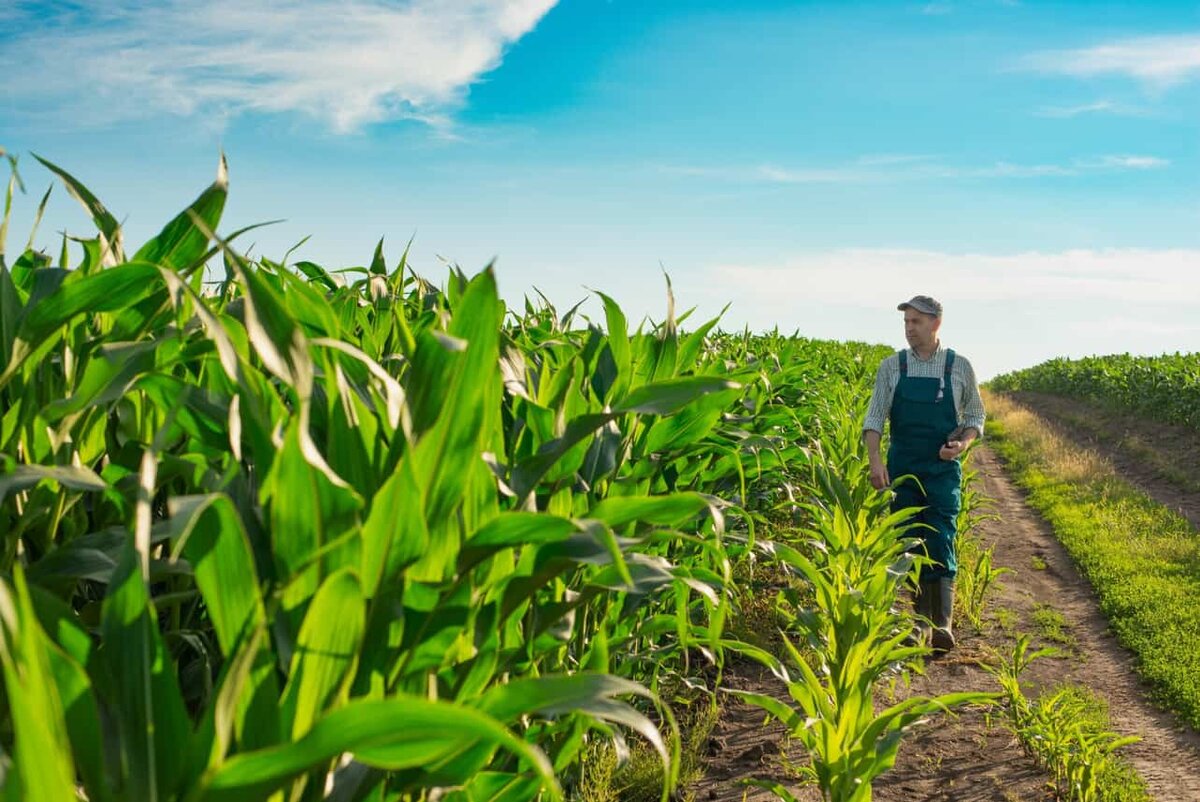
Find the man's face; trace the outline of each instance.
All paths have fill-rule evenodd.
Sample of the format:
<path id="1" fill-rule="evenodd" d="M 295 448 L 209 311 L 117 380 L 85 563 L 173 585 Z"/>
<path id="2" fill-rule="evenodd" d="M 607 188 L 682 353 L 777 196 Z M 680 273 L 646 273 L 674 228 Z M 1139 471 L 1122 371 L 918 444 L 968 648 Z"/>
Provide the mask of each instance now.
<path id="1" fill-rule="evenodd" d="M 921 349 L 929 348 L 935 342 L 937 330 L 940 326 L 940 319 L 935 316 L 922 313 L 910 308 L 904 311 L 904 322 L 906 339 L 911 347 Z"/>

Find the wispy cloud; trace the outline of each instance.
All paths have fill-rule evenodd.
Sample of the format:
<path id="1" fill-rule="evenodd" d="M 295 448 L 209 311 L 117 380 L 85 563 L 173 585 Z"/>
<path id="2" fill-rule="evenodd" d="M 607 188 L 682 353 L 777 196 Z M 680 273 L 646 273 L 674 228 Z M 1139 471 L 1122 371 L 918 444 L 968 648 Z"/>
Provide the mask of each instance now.
<path id="1" fill-rule="evenodd" d="M 665 165 L 658 167 L 659 171 L 671 175 L 706 178 L 739 183 L 800 184 L 852 183 L 873 180 L 878 177 L 868 170 L 852 166 L 828 168 L 805 168 L 793 169 L 770 165 L 740 166 L 687 166 Z"/>
<path id="2" fill-rule="evenodd" d="M 1114 74 L 1127 76 L 1160 87 L 1166 87 L 1200 77 L 1200 33 L 1181 34 L 1130 38 L 1084 48 L 1046 51 L 1029 54 L 1019 61 L 1020 67 L 1037 71 L 1083 77 Z"/>
<path id="3" fill-rule="evenodd" d="M 1170 162 L 1165 159 L 1151 156 L 1133 155 L 1107 155 L 1091 163 L 1101 169 L 1108 168 L 1142 170 L 1166 167 Z"/>
<path id="4" fill-rule="evenodd" d="M 731 166 L 660 166 L 659 170 L 667 174 L 698 177 L 737 183 L 777 184 L 781 185 L 912 181 L 917 180 L 990 179 L 1008 179 L 1068 177 L 1119 171 L 1159 169 L 1169 166 L 1170 160 L 1148 155 L 1110 154 L 1077 159 L 1064 163 L 1018 163 L 1003 161 L 980 165 L 958 165 L 938 162 L 934 157 L 925 155 L 886 154 L 865 156 L 843 165 L 792 168 L 773 165 Z"/>
<path id="5" fill-rule="evenodd" d="M 444 126 L 472 83 L 500 64 L 505 48 L 531 31 L 558 0 L 300 0 L 282 5 L 264 0 L 214 0 L 201 4 L 180 0 L 148 5 L 137 0 L 89 1 L 49 14 L 30 5 L 17 6 L 19 18 L 9 29 L 17 33 L 0 46 L 0 70 L 15 112 L 41 117 L 57 113 L 100 124 L 119 119 L 151 118 L 165 113 L 197 117 L 230 116 L 248 112 L 294 112 L 318 119 L 340 133 L 372 123 L 409 117 Z"/>
<path id="6" fill-rule="evenodd" d="M 1147 114 L 1145 109 L 1108 100 L 1101 100 L 1090 103 L 1071 105 L 1045 106 L 1034 111 L 1035 116 L 1054 118 L 1070 118 L 1083 115 L 1100 114 L 1108 114 L 1122 116 L 1143 116 Z"/>
<path id="7" fill-rule="evenodd" d="M 933 161 L 935 156 L 927 154 L 909 154 L 881 153 L 879 154 L 869 154 L 859 157 L 855 163 L 866 166 L 909 164 Z"/>
<path id="8" fill-rule="evenodd" d="M 946 2 L 930 2 L 922 5 L 918 9 L 921 14 L 929 16 L 940 16 L 952 13 L 954 7 L 952 3 Z"/>

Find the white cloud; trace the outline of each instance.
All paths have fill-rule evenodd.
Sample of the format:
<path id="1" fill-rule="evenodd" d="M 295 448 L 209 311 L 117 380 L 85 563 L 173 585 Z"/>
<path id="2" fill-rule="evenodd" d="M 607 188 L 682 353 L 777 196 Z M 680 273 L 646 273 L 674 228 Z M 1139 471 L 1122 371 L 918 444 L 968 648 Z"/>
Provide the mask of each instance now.
<path id="1" fill-rule="evenodd" d="M 1188 322 L 1152 320 L 1128 316 L 1106 317 L 1103 322 L 1104 330 L 1111 334 L 1136 335 L 1152 335 L 1170 338 L 1186 337 L 1200 334 L 1200 323 Z M 1072 331 L 1085 335 L 1093 335 L 1096 330 L 1096 322 L 1079 322 L 1071 326 Z"/>
<path id="2" fill-rule="evenodd" d="M 910 249 L 843 249 L 801 254 L 774 264 L 722 264 L 712 267 L 703 282 L 707 292 L 738 297 L 764 309 L 764 316 L 821 298 L 824 303 L 876 308 L 917 292 L 936 294 L 952 310 L 958 303 L 1024 300 L 1061 302 L 1076 306 L 1095 302 L 1162 305 L 1196 308 L 1200 301 L 1200 250 L 1105 249 L 1050 252 L 1035 251 L 1006 254 L 952 253 Z"/>
<path id="3" fill-rule="evenodd" d="M 59 113 L 74 120 L 97 122 L 148 118 L 166 113 L 197 117 L 228 116 L 248 112 L 297 112 L 321 120 L 340 133 L 389 119 L 412 118 L 443 127 L 471 84 L 500 64 L 505 48 L 531 31 L 558 0 L 301 0 L 281 5 L 263 0 L 211 0 L 203 5 L 181 0 L 149 5 L 133 0 L 85 3 L 82 10 L 45 18 L 31 12 L 12 30 L 23 31 L 0 47 L 0 71 L 16 109 L 35 116 Z"/>
<path id="4" fill-rule="evenodd" d="M 664 165 L 658 168 L 660 172 L 675 175 L 706 178 L 736 182 L 779 184 L 807 184 L 860 182 L 877 178 L 875 173 L 852 166 L 845 167 L 792 169 L 769 165 L 720 167 Z"/>
<path id="5" fill-rule="evenodd" d="M 1133 155 L 1108 155 L 1101 158 L 1094 163 L 1096 167 L 1103 168 L 1131 169 L 1140 170 L 1161 168 L 1169 165 L 1170 161 L 1158 157 Z"/>
<path id="6" fill-rule="evenodd" d="M 1091 103 L 1062 106 L 1049 106 L 1040 108 L 1033 113 L 1037 116 L 1052 118 L 1068 118 L 1090 114 L 1109 114 L 1125 116 L 1140 116 L 1147 113 L 1141 109 L 1107 100 L 1100 100 Z"/>
<path id="7" fill-rule="evenodd" d="M 933 157 L 920 155 L 885 154 L 864 156 L 853 162 L 825 167 L 787 168 L 774 165 L 734 166 L 660 166 L 660 172 L 676 175 L 707 178 L 738 183 L 791 185 L 796 184 L 850 183 L 941 179 L 948 180 L 965 179 L 1066 177 L 1125 170 L 1143 170 L 1167 167 L 1170 160 L 1148 155 L 1104 155 L 1077 159 L 1064 163 L 1016 163 L 1005 161 L 973 166 L 945 164 L 936 161 Z"/>
<path id="8" fill-rule="evenodd" d="M 927 154 L 906 154 L 882 153 L 880 154 L 870 154 L 858 157 L 857 164 L 869 166 L 886 165 L 907 164 L 930 161 L 935 157 Z"/>
<path id="9" fill-rule="evenodd" d="M 807 336 L 904 344 L 896 303 L 918 293 L 932 294 L 945 304 L 947 344 L 968 355 L 982 379 L 1056 356 L 1079 356 L 1096 353 L 1200 351 L 1200 330 L 1194 311 L 1200 307 L 1200 249 L 1149 249 L 1127 248 L 1013 252 L 996 254 L 892 248 L 845 248 L 796 253 L 773 260 L 727 261 L 710 265 L 693 280 L 680 283 L 691 298 L 702 297 L 711 310 L 733 304 L 726 318 L 728 325 L 797 330 Z"/>
<path id="10" fill-rule="evenodd" d="M 1024 57 L 1019 64 L 1023 67 L 1037 71 L 1083 77 L 1111 74 L 1125 75 L 1156 86 L 1165 87 L 1200 76 L 1200 34 L 1177 34 L 1131 38 L 1085 48 L 1037 52 Z"/>

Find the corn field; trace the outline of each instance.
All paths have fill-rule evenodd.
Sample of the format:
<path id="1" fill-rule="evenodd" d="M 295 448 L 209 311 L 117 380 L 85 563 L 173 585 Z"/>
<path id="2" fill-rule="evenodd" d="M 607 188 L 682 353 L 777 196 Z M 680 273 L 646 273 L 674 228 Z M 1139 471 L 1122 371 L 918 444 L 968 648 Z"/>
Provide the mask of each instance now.
<path id="1" fill-rule="evenodd" d="M 632 327 L 616 301 L 598 292 L 603 322 L 540 300 L 513 310 L 501 300 L 492 268 L 470 276 L 455 267 L 438 288 L 377 247 L 368 266 L 339 268 L 242 256 L 236 242 L 245 231 L 217 235 L 227 194 L 226 172 L 156 236 L 129 254 L 116 218 L 72 175 L 45 162 L 92 217 L 96 236 L 64 240 L 57 259 L 30 247 L 0 266 L 0 641 L 5 693 L 0 708 L 0 780 L 4 799 L 69 800 L 519 800 L 568 798 L 590 744 L 642 739 L 660 755 L 664 801 L 676 786 L 681 735 L 663 689 L 698 685 L 715 695 L 726 659 L 737 653 L 767 663 L 788 683 L 799 710 L 759 698 L 810 747 L 813 775 L 828 800 L 869 800 L 871 780 L 892 765 L 902 732 L 932 710 L 984 699 L 980 694 L 913 700 L 876 714 L 870 693 L 876 681 L 927 650 L 902 642 L 912 623 L 894 602 L 923 559 L 910 552 L 909 511 L 891 515 L 869 486 L 859 428 L 871 377 L 886 348 L 720 331 L 718 318 L 693 324 L 667 291 L 664 317 Z M 807 584 L 816 600 L 780 598 L 793 639 L 783 660 L 727 634 L 739 598 L 732 567 L 744 560 L 773 561 Z M 14 192 L 10 182 L 0 254 Z"/>
<path id="2" fill-rule="evenodd" d="M 1078 359 L 1056 358 L 1035 366 L 996 377 L 990 383 L 995 390 L 1003 392 L 1033 391 L 1080 398 L 1101 404 L 1112 409 L 1200 430 L 1200 353 L 1177 353 L 1158 356 L 1135 356 L 1128 354 L 1086 357 Z"/>

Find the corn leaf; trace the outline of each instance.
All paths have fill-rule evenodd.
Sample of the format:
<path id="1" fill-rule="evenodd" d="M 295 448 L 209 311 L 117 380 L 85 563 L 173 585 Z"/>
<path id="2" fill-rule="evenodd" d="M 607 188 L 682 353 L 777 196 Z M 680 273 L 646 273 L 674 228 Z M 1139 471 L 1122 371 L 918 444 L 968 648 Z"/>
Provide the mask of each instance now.
<path id="1" fill-rule="evenodd" d="M 108 258 L 114 263 L 125 261 L 122 244 L 122 236 L 120 226 L 116 219 L 88 189 L 71 175 L 59 167 L 37 155 L 33 154 L 36 159 L 63 181 L 69 193 L 76 198 L 88 213 L 103 236 L 109 251 Z"/>
<path id="2" fill-rule="evenodd" d="M 196 802 L 258 802 L 299 776 L 343 753 L 354 753 L 360 762 L 395 770 L 426 765 L 448 754 L 453 755 L 481 742 L 509 750 L 534 770 L 551 799 L 562 799 L 550 762 L 537 747 L 520 740 L 493 718 L 479 711 L 445 702 L 432 702 L 421 698 L 400 696 L 384 701 L 357 701 L 322 717 L 305 736 L 294 743 L 236 756 L 207 778 L 192 798 Z M 464 773 L 459 781 L 466 782 L 473 775 Z"/>
<path id="3" fill-rule="evenodd" d="M 195 266 L 208 250 L 209 232 L 216 231 L 228 192 L 228 180 L 226 160 L 222 153 L 219 163 L 217 178 L 190 206 L 167 224 L 158 235 L 143 245 L 133 257 L 133 261 L 142 261 L 177 271 L 185 271 Z"/>
<path id="4" fill-rule="evenodd" d="M 140 572 L 140 559 L 129 538 L 103 606 L 101 622 L 106 688 L 101 692 L 112 704 L 126 762 L 125 786 L 132 798 L 155 802 L 170 798 L 183 774 L 189 749 L 190 727 L 178 685 L 175 667 L 162 642 L 157 619 Z"/>
<path id="5" fill-rule="evenodd" d="M 333 574 L 323 583 L 313 599 L 300 631 L 281 705 L 281 722 L 284 732 L 297 739 L 304 735 L 326 708 L 333 704 L 352 678 L 365 623 L 364 602 L 361 585 L 356 575 L 348 569 Z"/>
<path id="6" fill-rule="evenodd" d="M 21 567 L 16 565 L 11 584 L 0 579 L 0 656 L 3 666 L 9 712 L 16 738 L 15 759 L 19 795 L 26 799 L 50 802 L 75 802 L 74 780 L 75 774 L 64 714 L 64 705 L 53 677 L 53 663 L 47 652 L 49 645 L 36 619 Z"/>

